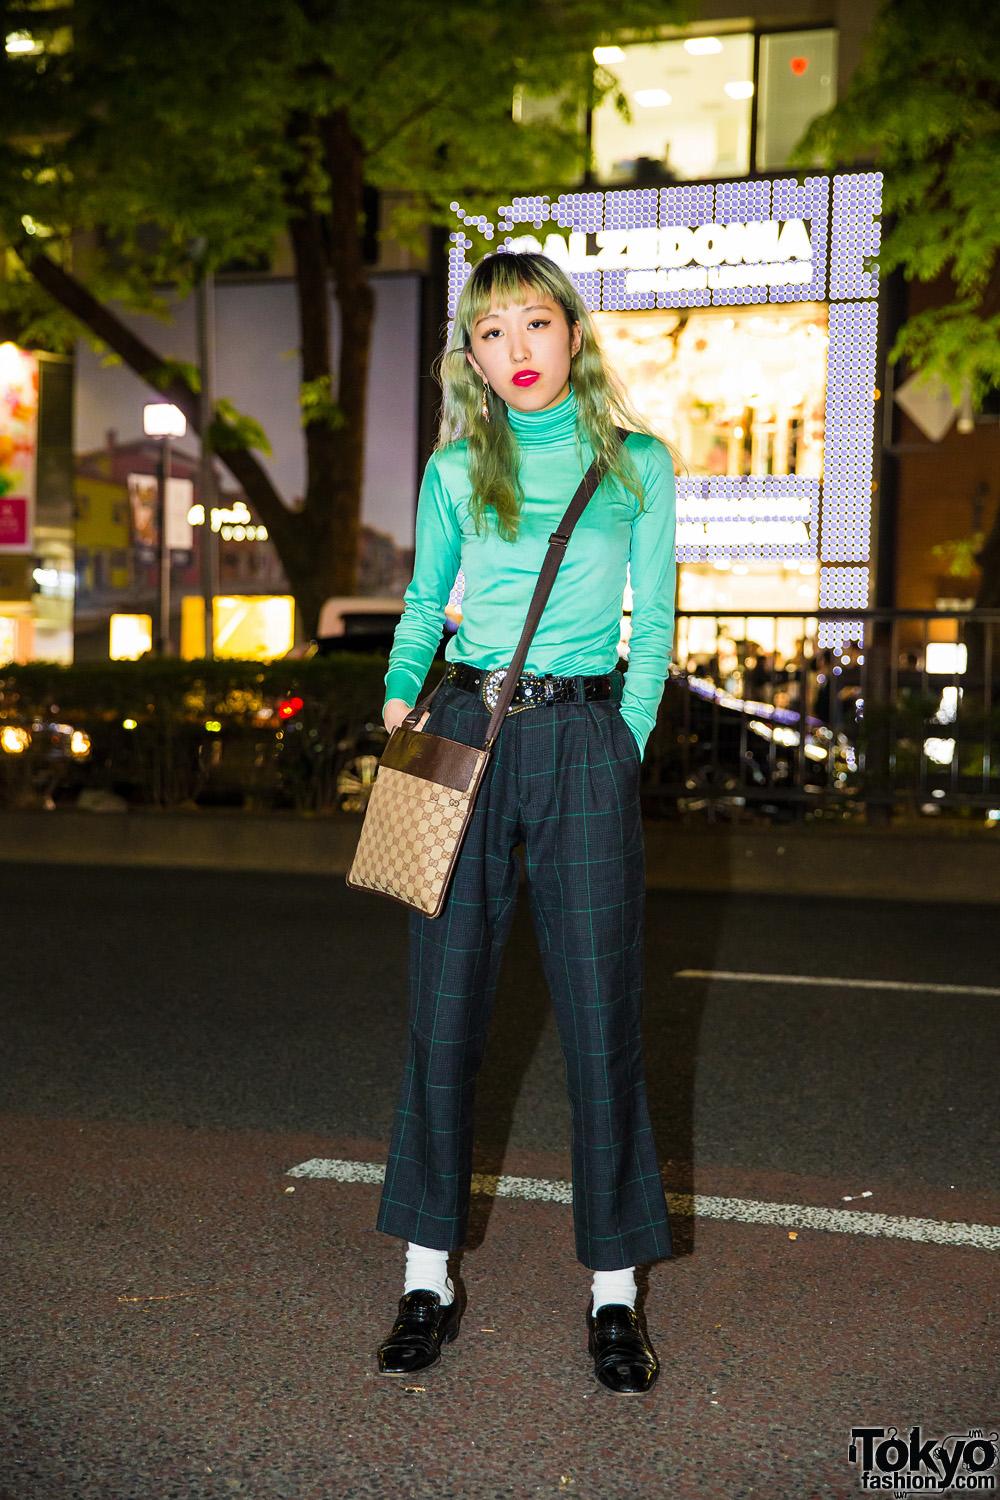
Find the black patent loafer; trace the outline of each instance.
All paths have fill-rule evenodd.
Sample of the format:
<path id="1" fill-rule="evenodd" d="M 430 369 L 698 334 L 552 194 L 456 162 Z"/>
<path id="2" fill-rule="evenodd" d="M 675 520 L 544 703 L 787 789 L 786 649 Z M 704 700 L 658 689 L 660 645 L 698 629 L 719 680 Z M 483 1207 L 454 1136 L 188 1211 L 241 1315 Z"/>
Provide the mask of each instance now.
<path id="1" fill-rule="evenodd" d="M 406 1294 L 400 1300 L 397 1318 L 388 1337 L 378 1349 L 378 1367 L 381 1373 L 389 1375 L 408 1375 L 429 1367 L 439 1360 L 441 1345 L 452 1342 L 458 1335 L 461 1316 L 460 1300 L 457 1290 L 453 1303 L 442 1307 L 439 1294 L 426 1290 L 417 1290 Z"/>
<path id="2" fill-rule="evenodd" d="M 593 1315 L 588 1307 L 588 1349 L 594 1361 L 594 1370 L 597 1380 L 609 1390 L 617 1394 L 642 1394 L 651 1390 L 659 1374 L 659 1364 L 634 1310 L 623 1304 L 606 1304 Z"/>

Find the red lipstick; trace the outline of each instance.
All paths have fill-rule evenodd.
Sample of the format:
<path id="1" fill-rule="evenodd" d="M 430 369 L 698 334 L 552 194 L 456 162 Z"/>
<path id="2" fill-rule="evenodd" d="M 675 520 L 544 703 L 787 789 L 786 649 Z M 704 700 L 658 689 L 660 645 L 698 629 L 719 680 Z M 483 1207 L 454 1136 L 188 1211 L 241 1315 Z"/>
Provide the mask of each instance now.
<path id="1" fill-rule="evenodd" d="M 523 370 L 512 378 L 512 383 L 518 386 L 526 387 L 532 384 L 540 378 L 539 373 L 532 370 Z"/>

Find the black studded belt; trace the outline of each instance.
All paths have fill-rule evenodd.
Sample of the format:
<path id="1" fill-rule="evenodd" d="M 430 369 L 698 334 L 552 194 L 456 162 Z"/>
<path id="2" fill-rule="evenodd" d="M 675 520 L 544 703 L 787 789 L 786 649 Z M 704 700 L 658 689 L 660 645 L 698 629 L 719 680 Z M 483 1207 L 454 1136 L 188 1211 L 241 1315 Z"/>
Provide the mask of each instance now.
<path id="1" fill-rule="evenodd" d="M 523 673 L 518 680 L 508 713 L 555 703 L 605 701 L 612 697 L 612 676 L 554 676 Z M 504 668 L 487 671 L 474 668 L 465 663 L 449 663 L 444 679 L 461 690 L 477 694 L 491 711 L 496 705 L 506 673 Z"/>

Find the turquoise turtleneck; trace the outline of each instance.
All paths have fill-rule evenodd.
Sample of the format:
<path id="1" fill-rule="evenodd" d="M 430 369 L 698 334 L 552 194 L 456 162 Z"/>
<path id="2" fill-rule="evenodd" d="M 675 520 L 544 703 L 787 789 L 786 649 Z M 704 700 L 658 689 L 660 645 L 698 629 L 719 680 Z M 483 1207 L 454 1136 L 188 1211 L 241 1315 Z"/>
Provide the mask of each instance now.
<path id="1" fill-rule="evenodd" d="M 386 678 L 386 698 L 416 702 L 440 637 L 444 610 L 460 568 L 465 576 L 461 626 L 447 646 L 447 658 L 490 670 L 510 663 L 548 542 L 594 454 L 585 438 L 577 434 L 577 399 L 572 392 L 558 406 L 532 414 L 506 409 L 518 445 L 523 502 L 516 541 L 503 540 L 492 526 L 478 536 L 468 508 L 470 493 L 464 441 L 434 452 L 427 466 L 418 499 L 414 577 L 405 595 L 405 611 L 396 630 Z M 673 632 L 675 487 L 671 458 L 663 443 L 635 432 L 626 441 L 643 487 L 643 507 L 613 478 L 603 481 L 578 522 L 528 654 L 525 670 L 536 674 L 595 675 L 610 673 L 616 664 L 627 567 L 633 595 L 629 662 L 621 711 L 642 751 L 653 726 L 668 667 Z"/>

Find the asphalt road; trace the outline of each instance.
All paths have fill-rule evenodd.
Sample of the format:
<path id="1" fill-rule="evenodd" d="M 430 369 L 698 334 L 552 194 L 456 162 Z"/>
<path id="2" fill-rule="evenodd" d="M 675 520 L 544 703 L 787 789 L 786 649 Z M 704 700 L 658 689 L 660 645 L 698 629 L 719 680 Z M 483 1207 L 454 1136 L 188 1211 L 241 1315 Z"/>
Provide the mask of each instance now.
<path id="1" fill-rule="evenodd" d="M 904 1217 L 1000 1225 L 1000 1141 L 996 1081 L 1000 996 L 973 992 L 998 987 L 996 908 L 650 894 L 647 924 L 646 1040 L 651 1106 L 670 1192 L 888 1215 L 885 1236 L 678 1216 L 676 1257 L 644 1273 L 646 1312 L 664 1370 L 651 1398 L 616 1401 L 593 1384 L 582 1335 L 588 1276 L 574 1261 L 568 1206 L 480 1196 L 461 1270 L 471 1300 L 460 1339 L 412 1389 L 376 1376 L 371 1352 L 390 1323 L 400 1279 L 400 1247 L 372 1230 L 377 1186 L 288 1178 L 289 1168 L 312 1158 L 382 1161 L 403 1057 L 406 978 L 406 913 L 330 879 L 0 865 L 3 966 L 0 1121 L 5 1178 L 0 1356 L 0 1500 L 160 1500 L 166 1497 L 515 1497 L 845 1496 L 862 1493 L 847 1451 L 851 1425 L 922 1426 L 924 1437 L 996 1428 L 997 1250 L 901 1239 L 892 1226 Z M 520 910 L 505 961 L 478 1106 L 477 1169 L 550 1179 L 567 1178 L 569 1119 L 559 1053 L 527 913 Z M 682 970 L 841 978 L 837 985 L 677 977 Z M 848 980 L 959 987 L 957 991 L 849 986 Z"/>

